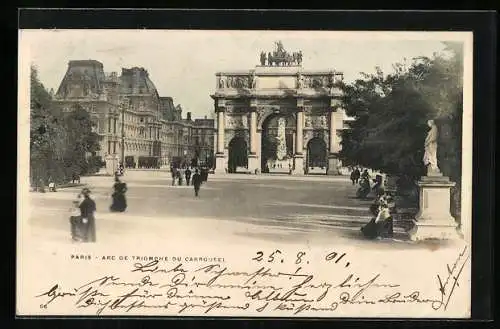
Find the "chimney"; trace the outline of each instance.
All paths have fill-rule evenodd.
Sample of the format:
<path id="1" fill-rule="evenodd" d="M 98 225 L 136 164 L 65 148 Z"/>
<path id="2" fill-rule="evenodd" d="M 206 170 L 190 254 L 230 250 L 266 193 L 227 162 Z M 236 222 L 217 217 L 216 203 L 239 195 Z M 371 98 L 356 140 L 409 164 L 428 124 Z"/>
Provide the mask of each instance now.
<path id="1" fill-rule="evenodd" d="M 187 120 L 190 121 L 191 121 L 191 112 L 187 112 Z"/>
<path id="2" fill-rule="evenodd" d="M 206 114 L 204 117 L 205 121 L 207 118 Z"/>

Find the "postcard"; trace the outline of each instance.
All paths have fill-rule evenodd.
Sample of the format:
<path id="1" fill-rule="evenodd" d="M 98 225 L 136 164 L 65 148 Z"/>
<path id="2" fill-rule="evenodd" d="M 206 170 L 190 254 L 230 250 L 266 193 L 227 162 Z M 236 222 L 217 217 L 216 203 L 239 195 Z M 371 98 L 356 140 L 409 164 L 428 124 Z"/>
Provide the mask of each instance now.
<path id="1" fill-rule="evenodd" d="M 23 30 L 19 30 L 18 184 L 16 312 L 18 316 L 195 316 L 341 318 L 470 318 L 471 301 L 472 103 L 472 32 L 165 30 Z"/>

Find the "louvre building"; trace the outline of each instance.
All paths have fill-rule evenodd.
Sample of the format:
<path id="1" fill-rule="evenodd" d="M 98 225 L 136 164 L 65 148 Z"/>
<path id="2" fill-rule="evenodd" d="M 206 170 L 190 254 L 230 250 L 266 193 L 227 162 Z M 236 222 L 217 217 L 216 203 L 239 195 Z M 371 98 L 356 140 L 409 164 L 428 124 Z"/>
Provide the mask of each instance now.
<path id="1" fill-rule="evenodd" d="M 122 132 L 124 143 L 123 155 L 125 165 L 138 167 L 151 166 L 167 166 L 173 162 L 190 161 L 195 158 L 202 162 L 207 161 L 212 156 L 214 148 L 214 119 L 193 119 L 189 111 L 184 118 L 180 104 L 175 106 L 173 98 L 160 96 L 147 71 L 143 67 L 123 68 L 121 74 L 104 72 L 103 64 L 95 60 L 75 60 L 69 62 L 67 71 L 54 97 L 55 104 L 65 112 L 71 112 L 77 105 L 89 112 L 100 139 L 101 151 L 97 155 L 105 159 L 111 156 L 122 161 Z"/>

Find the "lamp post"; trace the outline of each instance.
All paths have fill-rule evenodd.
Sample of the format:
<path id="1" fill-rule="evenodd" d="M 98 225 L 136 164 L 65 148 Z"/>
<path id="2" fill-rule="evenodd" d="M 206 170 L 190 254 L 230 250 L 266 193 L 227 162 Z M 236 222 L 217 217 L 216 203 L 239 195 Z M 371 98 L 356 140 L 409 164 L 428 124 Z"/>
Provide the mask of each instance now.
<path id="1" fill-rule="evenodd" d="M 126 99 L 124 99 L 123 101 L 122 99 L 121 110 L 122 121 L 121 128 L 121 163 L 124 168 L 125 166 L 124 167 L 125 162 L 125 148 L 124 139 L 125 135 L 124 130 L 124 123 L 125 105 Z"/>

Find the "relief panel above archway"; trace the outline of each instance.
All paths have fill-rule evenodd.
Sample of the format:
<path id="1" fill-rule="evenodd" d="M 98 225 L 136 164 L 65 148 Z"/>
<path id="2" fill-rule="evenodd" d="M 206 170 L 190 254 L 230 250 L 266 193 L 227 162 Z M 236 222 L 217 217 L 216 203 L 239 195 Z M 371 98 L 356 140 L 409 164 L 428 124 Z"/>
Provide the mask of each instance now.
<path id="1" fill-rule="evenodd" d="M 233 138 L 238 137 L 240 137 L 244 139 L 247 145 L 247 149 L 249 146 L 249 134 L 247 130 L 237 129 L 235 130 L 230 130 L 225 132 L 224 137 L 224 148 L 228 148 L 229 144 Z"/>
<path id="2" fill-rule="evenodd" d="M 304 118 L 304 129 L 328 129 L 328 120 L 327 115 L 310 115 L 306 114 Z"/>
<path id="3" fill-rule="evenodd" d="M 303 133 L 303 143 L 304 149 L 307 149 L 307 146 L 310 140 L 314 138 L 318 138 L 322 139 L 325 143 L 328 152 L 329 148 L 329 131 L 327 130 L 322 130 L 316 129 L 314 130 L 305 130 Z"/>
<path id="4" fill-rule="evenodd" d="M 247 114 L 233 114 L 231 115 L 226 115 L 225 118 L 225 129 L 231 130 L 240 129 L 248 129 L 248 119 Z"/>

